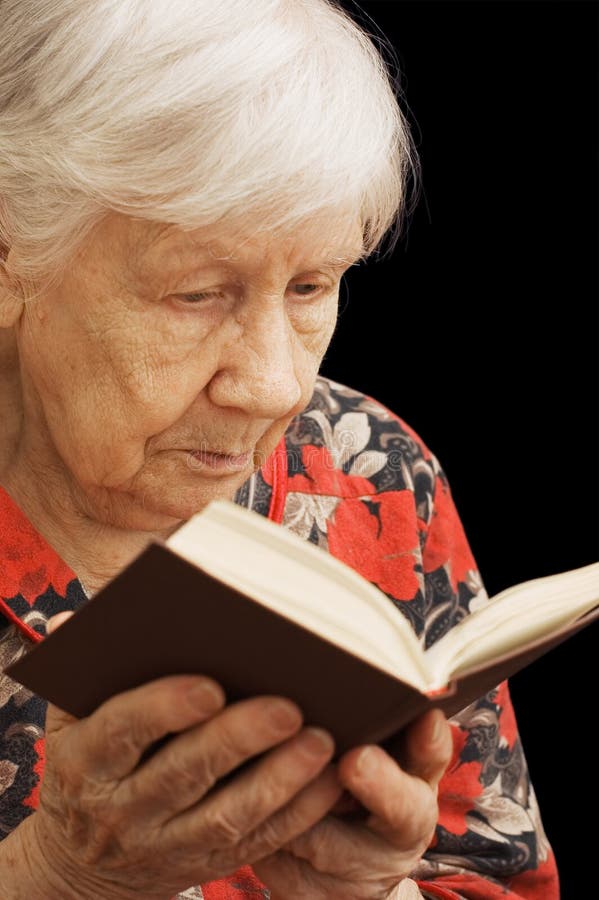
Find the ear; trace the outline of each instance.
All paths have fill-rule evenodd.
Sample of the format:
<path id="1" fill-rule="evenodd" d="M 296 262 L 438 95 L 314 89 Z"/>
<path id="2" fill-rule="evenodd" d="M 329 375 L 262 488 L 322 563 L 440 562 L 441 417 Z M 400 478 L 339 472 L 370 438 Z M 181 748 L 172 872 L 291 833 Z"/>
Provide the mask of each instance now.
<path id="1" fill-rule="evenodd" d="M 14 325 L 20 316 L 23 308 L 23 295 L 17 280 L 10 270 L 10 262 L 11 250 L 0 241 L 0 328 L 8 328 Z"/>

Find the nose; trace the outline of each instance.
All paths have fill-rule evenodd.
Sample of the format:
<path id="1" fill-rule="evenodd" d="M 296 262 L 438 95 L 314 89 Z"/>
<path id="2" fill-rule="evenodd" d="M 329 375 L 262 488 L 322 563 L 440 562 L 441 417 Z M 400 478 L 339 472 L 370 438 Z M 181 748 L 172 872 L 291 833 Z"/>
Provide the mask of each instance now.
<path id="1" fill-rule="evenodd" d="M 237 328 L 235 339 L 228 342 L 222 352 L 219 366 L 208 387 L 209 398 L 214 404 L 224 407 L 236 407 L 255 417 L 274 420 L 282 418 L 294 411 L 303 393 L 297 368 L 301 357 L 300 343 L 279 300 L 278 304 L 264 304 L 260 310 L 255 307 L 241 321 L 241 334 Z"/>

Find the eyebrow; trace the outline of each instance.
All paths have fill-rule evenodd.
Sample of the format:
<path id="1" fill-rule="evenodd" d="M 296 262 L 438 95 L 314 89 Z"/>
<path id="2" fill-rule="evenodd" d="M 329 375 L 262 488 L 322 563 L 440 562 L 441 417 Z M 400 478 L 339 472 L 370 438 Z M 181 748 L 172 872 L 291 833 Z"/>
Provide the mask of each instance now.
<path id="1" fill-rule="evenodd" d="M 364 249 L 363 246 L 359 252 L 352 251 L 345 256 L 342 255 L 338 256 L 331 256 L 320 261 L 319 265 L 325 265 L 323 266 L 334 268 L 346 265 L 352 265 L 361 261 L 364 256 Z"/>
<path id="2" fill-rule="evenodd" d="M 206 246 L 197 246 L 192 249 L 188 247 L 176 247 L 165 253 L 162 258 L 166 263 L 176 257 L 178 263 L 173 263 L 173 267 L 189 270 L 198 270 L 221 265 L 234 265 L 236 261 L 233 255 L 219 256 L 209 251 Z M 343 249 L 338 253 L 322 258 L 312 265 L 303 267 L 307 269 L 321 267 L 337 269 L 359 263 L 364 257 L 365 251 L 363 245 L 359 250 L 355 247 Z"/>

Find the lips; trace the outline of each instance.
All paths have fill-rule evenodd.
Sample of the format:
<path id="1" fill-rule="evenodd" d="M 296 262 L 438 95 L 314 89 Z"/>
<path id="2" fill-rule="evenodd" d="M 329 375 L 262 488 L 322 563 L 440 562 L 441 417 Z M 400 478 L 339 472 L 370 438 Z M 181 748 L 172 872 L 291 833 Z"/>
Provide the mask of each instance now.
<path id="1" fill-rule="evenodd" d="M 190 456 L 193 461 L 194 467 L 201 468 L 207 468 L 220 471 L 239 471 L 246 467 L 253 457 L 253 451 L 249 450 L 241 453 L 223 453 L 212 450 L 199 450 L 190 452 Z"/>

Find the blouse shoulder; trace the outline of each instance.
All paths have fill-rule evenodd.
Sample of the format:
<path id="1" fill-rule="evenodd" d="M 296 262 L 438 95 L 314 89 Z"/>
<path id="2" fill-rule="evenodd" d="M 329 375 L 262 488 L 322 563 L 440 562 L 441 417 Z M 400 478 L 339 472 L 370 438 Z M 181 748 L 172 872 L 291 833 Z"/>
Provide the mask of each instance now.
<path id="1" fill-rule="evenodd" d="M 303 486 L 308 493 L 374 494 L 407 490 L 413 495 L 419 521 L 428 524 L 432 516 L 435 485 L 440 478 L 445 481 L 445 476 L 437 459 L 416 431 L 396 413 L 371 396 L 323 376 L 318 376 L 310 403 L 291 423 L 286 436 L 290 483 L 288 488 L 298 490 Z"/>
<path id="2" fill-rule="evenodd" d="M 428 647 L 487 597 L 444 472 L 438 461 L 421 437 L 398 415 L 371 396 L 320 376 L 309 404 L 292 422 L 286 434 L 288 476 L 283 524 L 303 538 L 312 541 L 366 577 L 396 603 Z"/>
<path id="3" fill-rule="evenodd" d="M 359 424 L 359 419 L 347 419 L 346 416 L 362 416 L 367 418 L 371 426 L 378 426 L 375 436 L 379 436 L 381 429 L 392 430 L 406 438 L 406 450 L 415 456 L 429 460 L 433 458 L 433 454 L 423 440 L 403 418 L 378 400 L 365 393 L 321 375 L 316 380 L 314 391 L 310 402 L 300 415 L 301 420 L 305 417 L 314 418 L 314 413 L 319 412 L 332 423 L 337 424 L 342 419 L 345 430 L 351 430 Z"/>

